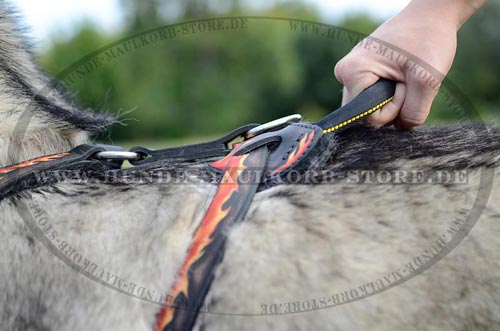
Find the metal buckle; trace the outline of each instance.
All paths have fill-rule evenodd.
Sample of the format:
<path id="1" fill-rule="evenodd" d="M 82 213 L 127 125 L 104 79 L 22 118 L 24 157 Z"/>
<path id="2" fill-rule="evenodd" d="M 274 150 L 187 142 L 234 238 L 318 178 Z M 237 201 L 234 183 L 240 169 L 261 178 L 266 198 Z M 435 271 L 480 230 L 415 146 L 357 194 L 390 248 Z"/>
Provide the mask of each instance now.
<path id="1" fill-rule="evenodd" d="M 280 118 L 258 126 L 249 130 L 243 134 L 244 139 L 249 139 L 263 133 L 280 129 L 288 125 L 288 124 L 300 122 L 303 116 L 299 114 L 295 114 Z"/>

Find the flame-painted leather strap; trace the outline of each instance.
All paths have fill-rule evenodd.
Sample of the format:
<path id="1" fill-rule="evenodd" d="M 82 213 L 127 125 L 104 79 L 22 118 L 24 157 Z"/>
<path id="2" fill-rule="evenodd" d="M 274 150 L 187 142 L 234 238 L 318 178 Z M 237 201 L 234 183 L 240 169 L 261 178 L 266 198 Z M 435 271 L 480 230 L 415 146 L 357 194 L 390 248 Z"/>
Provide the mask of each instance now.
<path id="1" fill-rule="evenodd" d="M 211 163 L 211 167 L 221 170 L 225 167 L 227 163 L 233 156 L 243 154 L 265 145 L 270 147 L 270 153 L 268 162 L 263 170 L 265 179 L 267 180 L 285 174 L 289 171 L 296 168 L 302 160 L 306 159 L 319 141 L 323 134 L 321 128 L 315 125 L 303 123 L 295 123 L 279 130 L 261 134 L 245 141 L 236 147 L 224 158 L 218 161 Z"/>
<path id="2" fill-rule="evenodd" d="M 177 278 L 171 289 L 166 304 L 158 314 L 155 331 L 191 330 L 214 276 L 214 271 L 222 258 L 227 235 L 231 226 L 242 221 L 248 209 L 259 184 L 261 180 L 262 172 L 268 157 L 268 150 L 266 146 L 262 146 L 249 153 L 230 157 L 225 164 L 224 173 L 214 197 L 204 217 L 195 233 L 185 259 L 177 274 Z"/>
<path id="3" fill-rule="evenodd" d="M 0 169 L 0 201 L 7 197 L 27 189 L 31 189 L 58 181 L 56 171 L 69 170 L 78 170 L 76 169 L 87 170 L 104 171 L 111 168 L 111 163 L 95 160 L 90 157 L 100 151 L 104 151 L 104 148 L 96 145 L 80 145 L 67 152 L 43 156 L 5 167 Z"/>
<path id="4" fill-rule="evenodd" d="M 241 143 L 221 160 L 211 163 L 211 167 L 219 171 L 223 174 L 216 193 L 203 219 L 195 233 L 185 259 L 179 271 L 175 282 L 165 305 L 157 316 L 156 331 L 189 330 L 194 324 L 198 313 L 214 276 L 215 269 L 222 258 L 226 237 L 230 227 L 236 223 L 242 221 L 251 202 L 259 186 L 262 182 L 284 174 L 305 159 L 322 136 L 322 130 L 318 126 L 306 124 L 292 124 L 280 130 L 261 134 Z"/>
<path id="5" fill-rule="evenodd" d="M 322 129 L 318 126 L 306 124 L 292 124 L 280 130 L 261 134 L 238 145 L 224 159 L 211 163 L 211 167 L 223 173 L 218 189 L 203 219 L 195 233 L 185 259 L 177 274 L 177 278 L 172 288 L 165 305 L 157 316 L 156 331 L 190 330 L 195 321 L 214 276 L 214 272 L 223 255 L 226 237 L 232 225 L 243 220 L 247 210 L 259 186 L 262 182 L 284 174 L 305 159 L 322 136 Z"/>

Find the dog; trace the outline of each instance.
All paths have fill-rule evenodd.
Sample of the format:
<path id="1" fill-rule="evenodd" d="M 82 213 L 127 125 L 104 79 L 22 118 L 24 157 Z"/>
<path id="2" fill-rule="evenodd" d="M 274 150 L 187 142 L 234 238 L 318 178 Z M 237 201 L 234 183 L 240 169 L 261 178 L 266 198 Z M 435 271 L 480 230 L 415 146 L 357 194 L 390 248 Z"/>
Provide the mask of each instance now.
<path id="1" fill-rule="evenodd" d="M 309 169 L 310 178 L 291 179 L 257 193 L 243 222 L 229 231 L 223 261 L 216 269 L 213 282 L 194 326 L 194 330 L 492 330 L 500 327 L 500 205 L 500 187 L 498 178 L 500 131 L 497 127 L 479 125 L 422 127 L 410 132 L 386 128 L 376 130 L 359 124 L 325 138 Z M 216 190 L 216 186 L 195 177 L 180 178 L 176 166 L 156 169 L 156 173 L 180 180 L 141 182 L 127 181 L 125 177 L 106 181 L 99 178 L 83 181 L 69 178 L 39 187 L 29 188 L 0 202 L 0 253 L 0 329 L 12 331 L 43 330 L 150 330 L 183 261 L 192 238 Z M 38 68 L 8 9 L 2 4 L 0 21 L 0 167 L 44 155 L 63 152 L 91 140 L 92 134 L 104 130 L 113 121 L 112 117 L 81 109 Z"/>

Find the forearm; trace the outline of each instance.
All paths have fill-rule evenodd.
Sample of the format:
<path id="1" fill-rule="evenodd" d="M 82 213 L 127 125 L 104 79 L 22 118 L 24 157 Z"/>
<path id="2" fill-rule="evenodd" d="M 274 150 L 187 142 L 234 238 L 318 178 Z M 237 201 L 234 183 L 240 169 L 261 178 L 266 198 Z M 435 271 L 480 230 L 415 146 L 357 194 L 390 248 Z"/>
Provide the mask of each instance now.
<path id="1" fill-rule="evenodd" d="M 424 20 L 428 20 L 435 24 L 448 24 L 458 31 L 463 24 L 480 8 L 488 1 L 486 0 L 412 0 L 409 5 L 405 8 L 401 14 L 404 16 L 408 15 L 412 17 L 418 17 Z"/>

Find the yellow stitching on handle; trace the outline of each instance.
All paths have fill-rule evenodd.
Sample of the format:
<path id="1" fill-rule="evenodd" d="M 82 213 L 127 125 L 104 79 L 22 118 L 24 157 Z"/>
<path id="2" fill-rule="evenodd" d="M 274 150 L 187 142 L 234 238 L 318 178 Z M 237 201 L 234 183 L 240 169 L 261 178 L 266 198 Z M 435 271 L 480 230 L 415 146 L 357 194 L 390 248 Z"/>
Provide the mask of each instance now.
<path id="1" fill-rule="evenodd" d="M 334 131 L 352 122 L 353 121 L 363 117 L 374 112 L 378 110 L 388 103 L 393 100 L 393 97 L 391 97 L 372 108 L 368 110 L 361 114 L 351 118 L 339 124 L 327 129 L 324 129 L 323 132 L 324 134 L 333 132 Z"/>

